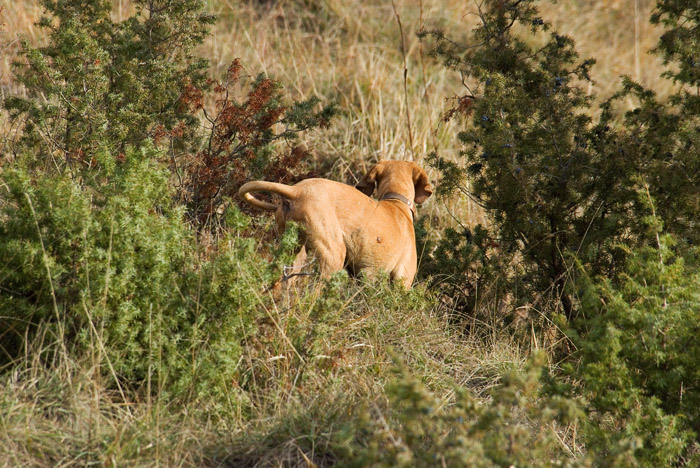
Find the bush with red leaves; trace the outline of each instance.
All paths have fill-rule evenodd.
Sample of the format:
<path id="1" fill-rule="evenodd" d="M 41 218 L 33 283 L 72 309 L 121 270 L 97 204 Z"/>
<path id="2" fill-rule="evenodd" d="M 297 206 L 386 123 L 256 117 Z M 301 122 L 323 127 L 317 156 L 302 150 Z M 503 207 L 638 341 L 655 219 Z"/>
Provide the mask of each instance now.
<path id="1" fill-rule="evenodd" d="M 230 66 L 223 81 L 210 81 L 212 96 L 208 99 L 204 91 L 191 85 L 187 86 L 180 103 L 193 114 L 201 112 L 205 121 L 206 132 L 199 150 L 185 157 L 181 167 L 176 169 L 182 180 L 181 189 L 193 219 L 201 225 L 206 223 L 226 199 L 233 197 L 241 185 L 249 179 L 266 179 L 290 184 L 313 175 L 302 171 L 303 163 L 309 153 L 296 141 L 300 132 L 316 127 L 326 127 L 337 109 L 331 104 L 316 110 L 320 101 L 316 98 L 289 104 L 284 101 L 279 83 L 261 74 L 254 79 L 244 74 L 241 63 L 237 58 Z M 288 151 L 275 151 L 277 142 L 287 143 Z M 160 129 L 156 136 L 178 137 L 171 132 Z M 206 106 L 207 101 L 214 102 L 211 106 Z M 244 96 L 237 99 L 237 94 Z"/>

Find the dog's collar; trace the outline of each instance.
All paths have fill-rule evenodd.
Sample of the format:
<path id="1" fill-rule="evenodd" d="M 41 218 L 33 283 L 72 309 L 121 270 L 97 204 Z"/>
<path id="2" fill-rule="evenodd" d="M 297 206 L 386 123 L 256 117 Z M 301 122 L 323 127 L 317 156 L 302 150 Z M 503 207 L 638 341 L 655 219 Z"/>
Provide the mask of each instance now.
<path id="1" fill-rule="evenodd" d="M 404 196 L 398 193 L 392 192 L 388 192 L 381 197 L 379 201 L 388 200 L 397 200 L 407 205 L 410 210 L 412 215 L 412 219 L 415 219 L 416 215 L 416 211 L 415 204 L 411 200 Z"/>

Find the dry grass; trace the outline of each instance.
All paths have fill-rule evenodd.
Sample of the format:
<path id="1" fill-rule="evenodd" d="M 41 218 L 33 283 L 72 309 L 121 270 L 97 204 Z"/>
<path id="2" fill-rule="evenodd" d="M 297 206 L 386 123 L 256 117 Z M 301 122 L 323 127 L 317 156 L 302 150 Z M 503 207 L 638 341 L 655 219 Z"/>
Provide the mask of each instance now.
<path id="1" fill-rule="evenodd" d="M 661 32 L 659 28 L 649 24 L 648 19 L 655 4 L 654 0 L 626 0 L 588 1 L 563 1 L 552 7 L 552 21 L 555 27 L 576 39 L 579 52 L 582 57 L 594 57 L 598 61 L 591 74 L 595 84 L 590 91 L 602 97 L 610 96 L 618 87 L 621 76 L 626 75 L 646 86 L 656 90 L 662 96 L 668 95 L 672 88 L 671 83 L 660 78 L 663 67 L 662 61 L 650 52 L 656 45 Z"/>
<path id="2" fill-rule="evenodd" d="M 365 405 L 386 406 L 383 388 L 393 377 L 393 354 L 399 355 L 428 387 L 444 398 L 444 405 L 450 401 L 455 384 L 470 386 L 478 395 L 494 386 L 504 368 L 522 366 L 523 358 L 519 348 L 498 338 L 480 340 L 463 338 L 446 326 L 444 313 L 438 306 L 421 303 L 422 307 L 410 306 L 403 292 L 386 290 L 384 286 L 352 284 L 344 294 L 343 306 L 335 308 L 321 307 L 327 312 L 319 318 L 317 302 L 325 299 L 313 292 L 292 299 L 273 313 L 277 323 L 266 330 L 260 330 L 255 338 L 261 342 L 249 344 L 253 347 L 247 354 L 250 367 L 256 369 L 256 386 L 249 394 L 253 410 L 251 419 L 242 422 L 231 432 L 232 442 L 219 456 L 233 466 L 310 466 L 308 459 L 320 466 L 332 463 L 327 445 L 333 431 L 343 431 L 342 425 L 352 421 L 354 411 Z M 294 346 L 301 331 L 315 338 L 314 355 L 303 362 L 296 358 Z"/>
<path id="3" fill-rule="evenodd" d="M 425 292 L 416 291 L 408 299 L 402 290 L 390 290 L 384 285 L 345 283 L 338 299 L 343 305 L 330 308 L 317 288 L 277 303 L 277 309 L 270 311 L 275 323 L 261 323 L 255 335 L 247 338 L 243 366 L 248 369 L 252 380 L 246 384 L 244 403 L 204 419 L 200 408 L 157 401 L 130 390 L 125 397 L 115 390 L 109 390 L 100 377 L 101 357 L 92 354 L 77 361 L 59 349 L 49 364 L 38 357 L 51 355 L 53 347 L 49 334 L 38 339 L 30 358 L 0 380 L 0 467 L 25 466 L 39 467 L 80 466 L 307 466 L 307 459 L 322 467 L 334 462 L 330 442 L 342 425 L 353 422 L 353 412 L 364 405 L 385 406 L 383 387 L 393 376 L 392 352 L 400 356 L 447 405 L 455 384 L 468 385 L 477 395 L 495 385 L 503 369 L 522 365 L 522 354 L 516 345 L 502 341 L 494 332 L 493 338 L 478 340 L 461 338 L 448 327 L 440 307 L 420 299 Z"/>
<path id="4" fill-rule="evenodd" d="M 24 363 L 13 370 L 12 375 L 4 375 L 0 387 L 0 467 L 121 466 L 200 466 L 204 458 L 200 444 L 215 437 L 214 431 L 200 420 L 195 421 L 184 412 L 169 412 L 166 407 L 148 402 L 126 401 L 102 387 L 91 364 L 73 362 L 63 355 L 49 367 L 37 360 Z"/>

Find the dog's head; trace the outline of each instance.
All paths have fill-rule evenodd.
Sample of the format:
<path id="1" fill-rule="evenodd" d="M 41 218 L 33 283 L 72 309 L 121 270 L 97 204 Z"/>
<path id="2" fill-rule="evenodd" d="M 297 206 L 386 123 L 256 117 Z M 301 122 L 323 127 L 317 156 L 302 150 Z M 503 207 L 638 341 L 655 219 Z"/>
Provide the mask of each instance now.
<path id="1" fill-rule="evenodd" d="M 385 193 L 394 192 L 407 196 L 412 196 L 416 204 L 421 204 L 427 200 L 433 192 L 433 188 L 425 171 L 415 163 L 402 161 L 380 161 L 364 176 L 355 187 L 370 197 L 377 188 L 377 195 L 380 199 Z"/>

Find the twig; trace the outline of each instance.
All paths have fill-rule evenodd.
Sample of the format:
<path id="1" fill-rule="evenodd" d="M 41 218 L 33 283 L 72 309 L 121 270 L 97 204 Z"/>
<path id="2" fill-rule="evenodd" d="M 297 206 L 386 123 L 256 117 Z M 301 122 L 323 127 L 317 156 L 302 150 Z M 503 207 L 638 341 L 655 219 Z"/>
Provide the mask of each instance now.
<path id="1" fill-rule="evenodd" d="M 403 75 L 403 83 L 405 99 L 407 122 L 407 126 L 411 153 L 415 158 L 410 111 L 408 99 L 407 82 L 407 72 L 408 74 L 404 34 L 400 17 L 396 5 L 395 0 L 392 0 L 392 4 L 396 19 L 398 24 L 401 37 L 401 48 L 404 66 Z"/>
<path id="2" fill-rule="evenodd" d="M 306 362 L 282 328 L 272 315 L 267 307 L 266 307 L 262 298 L 254 289 L 252 292 L 267 315 L 273 323 L 282 337 L 287 343 L 291 348 L 292 350 L 303 364 L 306 364 Z M 273 300 L 273 306 L 277 309 L 276 305 Z"/>
<path id="3" fill-rule="evenodd" d="M 48 260 L 48 255 L 44 243 L 37 217 L 29 194 L 26 191 L 24 194 L 27 200 L 35 224 L 43 255 L 43 262 L 45 266 L 49 283 L 53 307 L 60 333 L 60 338 L 63 342 L 63 330 L 61 323 L 54 286 L 53 287 L 52 277 Z"/>
<path id="4" fill-rule="evenodd" d="M 425 61 L 424 60 L 423 42 L 420 40 L 419 47 L 419 59 L 420 57 L 422 75 L 424 87 L 424 99 L 427 106 L 428 107 L 427 112 L 430 128 L 431 129 L 430 134 L 433 148 L 436 153 L 437 151 L 437 145 L 436 136 L 433 130 L 433 122 L 431 112 L 431 104 L 428 89 L 428 85 Z M 423 30 L 423 1 L 421 0 L 419 2 L 420 14 L 419 18 L 420 30 Z"/>
<path id="5" fill-rule="evenodd" d="M 103 342 L 98 331 L 95 326 L 91 315 L 84 299 L 81 300 L 81 301 L 93 334 L 96 340 L 99 345 L 101 354 L 104 355 L 105 359 L 116 384 L 119 392 L 124 402 L 127 409 L 129 408 L 128 401 L 121 385 L 117 374 L 113 366 Z M 149 334 L 150 332 L 150 326 L 149 328 Z M 150 380 L 150 374 L 149 376 L 149 382 Z"/>

